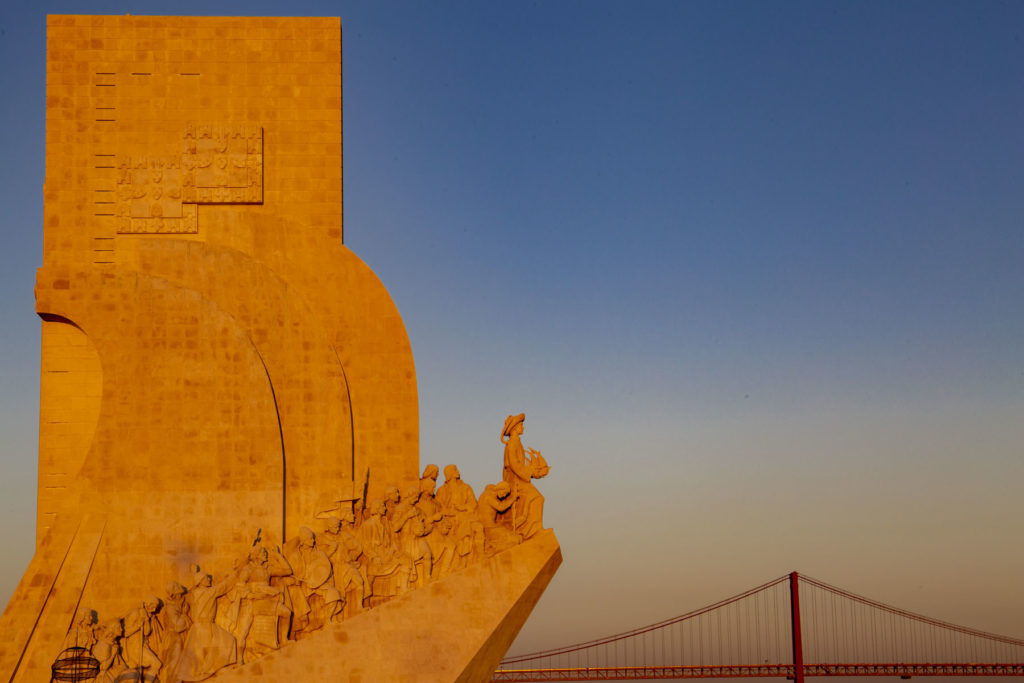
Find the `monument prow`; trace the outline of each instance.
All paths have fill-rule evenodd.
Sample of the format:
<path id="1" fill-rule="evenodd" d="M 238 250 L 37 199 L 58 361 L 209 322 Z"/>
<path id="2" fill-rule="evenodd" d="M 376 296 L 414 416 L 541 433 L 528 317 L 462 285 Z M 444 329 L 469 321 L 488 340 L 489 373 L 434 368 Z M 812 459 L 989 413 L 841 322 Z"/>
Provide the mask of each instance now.
<path id="1" fill-rule="evenodd" d="M 502 480 L 475 493 L 451 464 L 439 489 L 436 464 L 419 473 L 419 411 L 412 349 L 397 307 L 373 271 L 342 243 L 341 23 L 338 18 L 49 16 L 47 32 L 47 135 L 42 267 L 36 272 L 36 309 L 42 325 L 37 543 L 34 558 L 0 619 L 0 680 L 186 681 L 248 679 L 288 681 L 327 673 L 371 680 L 487 681 L 562 559 L 554 534 L 542 527 L 543 497 L 532 482 L 550 471 L 542 454 L 521 444 L 525 415 L 509 415 L 499 437 L 505 448 Z"/>
<path id="2" fill-rule="evenodd" d="M 437 682 L 486 683 L 493 673 L 563 559 L 554 533 L 548 529 L 530 540 L 491 557 L 463 571 L 427 585 L 340 624 L 331 625 L 304 640 L 288 644 L 256 662 L 224 671 L 210 679 L 219 683 L 229 683 L 256 680 L 290 681 L 305 677 L 381 683 Z"/>

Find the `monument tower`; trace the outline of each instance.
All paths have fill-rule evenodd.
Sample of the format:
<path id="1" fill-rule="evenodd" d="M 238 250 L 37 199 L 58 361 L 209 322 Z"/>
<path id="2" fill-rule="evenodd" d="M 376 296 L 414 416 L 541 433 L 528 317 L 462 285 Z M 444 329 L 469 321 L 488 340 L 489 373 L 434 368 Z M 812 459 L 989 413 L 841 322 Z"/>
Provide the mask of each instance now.
<path id="1" fill-rule="evenodd" d="M 316 514 L 349 499 L 366 503 L 393 485 L 403 490 L 419 481 L 417 389 L 410 343 L 396 306 L 372 270 L 343 244 L 341 27 L 339 19 L 104 16 L 51 16 L 48 21 L 44 249 L 35 289 L 42 341 L 37 538 L 35 556 L 0 622 L 0 675 L 15 681 L 45 680 L 76 615 L 86 607 L 101 615 L 128 614 L 171 578 L 184 577 L 196 567 L 227 570 L 258 536 L 272 551 L 300 533 Z M 551 535 L 539 572 L 525 578 L 530 600 L 514 587 L 494 626 L 472 646 L 477 678 L 508 646 L 557 564 L 557 544 Z M 377 634 L 405 621 L 397 601 L 347 622 L 351 637 L 372 616 Z M 267 680 L 301 674 L 314 642 L 291 643 L 287 666 Z M 427 590 L 404 601 L 431 605 Z"/>

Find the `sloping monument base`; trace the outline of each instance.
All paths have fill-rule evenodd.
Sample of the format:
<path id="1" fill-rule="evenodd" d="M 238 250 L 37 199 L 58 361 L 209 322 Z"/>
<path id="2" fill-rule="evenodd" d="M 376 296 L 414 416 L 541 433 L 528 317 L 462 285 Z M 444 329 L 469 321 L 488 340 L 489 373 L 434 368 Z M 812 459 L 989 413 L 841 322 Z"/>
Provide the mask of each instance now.
<path id="1" fill-rule="evenodd" d="M 104 521 L 100 518 L 86 516 L 73 534 L 60 537 L 50 534 L 36 553 L 0 619 L 0 681 L 22 682 L 49 681 L 55 652 L 59 652 L 71 622 L 69 616 L 76 613 L 99 544 L 103 535 Z"/>
<path id="2" fill-rule="evenodd" d="M 562 557 L 555 534 L 548 529 L 527 542 L 446 578 L 413 591 L 340 624 L 330 626 L 301 641 L 291 643 L 253 663 L 223 671 L 209 680 L 219 683 L 231 683 L 255 680 L 279 682 L 331 680 L 355 683 L 422 682 L 482 683 L 489 680 L 560 564 Z"/>

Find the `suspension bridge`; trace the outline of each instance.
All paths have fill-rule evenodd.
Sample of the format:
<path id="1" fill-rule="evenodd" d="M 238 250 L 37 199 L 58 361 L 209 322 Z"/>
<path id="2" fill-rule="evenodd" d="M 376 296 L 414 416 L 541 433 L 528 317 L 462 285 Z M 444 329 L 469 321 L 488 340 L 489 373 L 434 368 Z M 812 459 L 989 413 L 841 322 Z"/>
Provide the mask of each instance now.
<path id="1" fill-rule="evenodd" d="M 902 610 L 794 572 L 698 610 L 629 631 L 578 644 L 505 658 L 493 675 L 491 683 L 547 681 L 609 681 L 708 678 L 783 677 L 802 683 L 805 676 L 1010 676 L 1024 676 L 1024 640 L 983 632 Z"/>

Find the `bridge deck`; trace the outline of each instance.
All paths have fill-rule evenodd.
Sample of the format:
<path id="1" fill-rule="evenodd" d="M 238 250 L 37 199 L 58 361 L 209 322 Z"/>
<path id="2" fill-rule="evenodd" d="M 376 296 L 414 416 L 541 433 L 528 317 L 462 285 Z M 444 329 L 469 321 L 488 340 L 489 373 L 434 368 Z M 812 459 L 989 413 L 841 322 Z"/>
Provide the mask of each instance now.
<path id="1" fill-rule="evenodd" d="M 794 677 L 793 665 L 764 665 L 591 667 L 531 669 L 502 669 L 495 671 L 491 683 L 508 682 L 655 680 L 701 678 Z M 1024 676 L 1024 663 L 999 663 L 993 664 L 961 663 L 861 664 L 804 664 L 804 676 Z"/>

